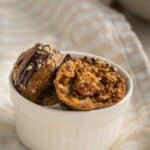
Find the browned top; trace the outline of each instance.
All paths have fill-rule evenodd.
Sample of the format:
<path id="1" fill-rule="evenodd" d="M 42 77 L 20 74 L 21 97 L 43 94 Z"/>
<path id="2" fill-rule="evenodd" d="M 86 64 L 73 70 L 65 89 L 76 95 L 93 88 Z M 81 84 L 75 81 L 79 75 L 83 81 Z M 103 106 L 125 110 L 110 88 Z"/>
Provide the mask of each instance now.
<path id="1" fill-rule="evenodd" d="M 83 58 L 79 58 L 67 60 L 62 65 L 58 71 L 57 74 L 55 81 L 55 86 L 57 94 L 60 100 L 67 105 L 68 105 L 73 108 L 79 110 L 90 110 L 96 108 L 102 107 L 109 106 L 121 100 L 124 96 L 126 92 L 126 87 L 125 82 L 123 78 L 118 72 L 117 70 L 107 63 L 105 61 L 93 58 L 89 58 L 85 57 Z"/>
<path id="2" fill-rule="evenodd" d="M 57 51 L 53 49 L 51 49 L 53 48 L 49 46 L 51 45 L 43 45 L 39 43 L 37 43 L 32 49 L 30 55 L 24 59 L 22 58 L 24 57 L 19 57 L 16 63 L 16 65 L 20 65 L 20 72 L 16 80 L 15 84 L 16 86 L 20 84 L 25 85 L 26 85 L 29 79 L 33 73 L 34 71 L 38 71 L 45 63 L 47 60 L 48 59 L 54 55 L 54 53 L 57 53 Z"/>
<path id="3" fill-rule="evenodd" d="M 58 51 L 50 45 L 45 45 L 38 43 L 36 45 L 22 53 L 18 58 L 13 70 L 12 77 L 14 85 L 19 92 L 25 97 L 34 102 L 42 104 L 48 104 L 48 100 L 51 105 L 53 94 L 51 93 L 55 91 L 53 89 L 52 86 L 56 71 L 63 60 L 63 55 Z"/>

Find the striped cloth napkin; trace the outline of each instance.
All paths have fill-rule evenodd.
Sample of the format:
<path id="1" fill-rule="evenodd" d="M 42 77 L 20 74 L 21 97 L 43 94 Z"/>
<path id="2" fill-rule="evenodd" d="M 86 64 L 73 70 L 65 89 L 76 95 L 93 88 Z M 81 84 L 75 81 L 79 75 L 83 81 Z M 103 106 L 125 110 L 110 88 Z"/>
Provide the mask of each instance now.
<path id="1" fill-rule="evenodd" d="M 13 116 L 14 114 L 14 109 L 9 97 L 9 91 L 8 78 L 10 70 L 16 58 L 21 51 L 31 46 L 38 41 L 54 43 L 59 50 L 67 50 L 86 51 L 112 60 L 124 67 L 131 75 L 134 81 L 134 92 L 132 100 L 130 103 L 130 107 L 126 113 L 126 118 L 122 126 L 122 130 L 119 137 L 114 144 L 110 146 L 110 149 L 115 150 L 149 150 L 150 146 L 150 91 L 150 64 L 143 50 L 143 47 L 128 23 L 124 17 L 116 12 L 104 6 L 98 0 L 92 1 L 72 0 L 68 1 L 64 0 L 18 0 L 0 0 L 0 68 L 0 150 L 27 150 L 19 141 L 16 135 Z"/>

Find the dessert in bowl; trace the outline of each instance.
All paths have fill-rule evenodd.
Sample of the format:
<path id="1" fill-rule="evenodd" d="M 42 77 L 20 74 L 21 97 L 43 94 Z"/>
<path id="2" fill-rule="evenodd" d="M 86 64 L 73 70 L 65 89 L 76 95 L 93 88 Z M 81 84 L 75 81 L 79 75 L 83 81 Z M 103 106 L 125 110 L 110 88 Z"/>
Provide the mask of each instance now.
<path id="1" fill-rule="evenodd" d="M 16 63 L 10 77 L 10 88 L 11 98 L 14 104 L 16 112 L 15 115 L 15 123 L 18 137 L 24 145 L 33 150 L 46 150 L 50 149 L 55 150 L 84 150 L 91 150 L 108 149 L 118 136 L 121 128 L 121 123 L 124 117 L 124 113 L 131 97 L 133 89 L 133 84 L 130 76 L 123 68 L 109 60 L 91 54 L 71 51 L 63 52 L 52 52 L 56 49 L 49 46 L 46 52 L 44 50 L 45 45 L 37 44 L 31 49 L 35 51 L 29 62 L 24 58 L 20 64 Z M 36 68 L 41 57 L 34 56 L 44 52 L 44 55 L 48 55 L 41 64 L 40 68 Z M 20 81 L 23 72 L 26 72 L 28 78 Z M 31 65 L 34 69 L 29 73 L 27 68 Z M 49 79 L 45 82 L 45 70 Z M 23 70 L 19 68 L 23 68 L 21 63 L 26 64 Z M 39 50 L 38 46 L 42 46 L 41 50 Z M 37 76 L 38 72 L 40 73 L 37 78 L 33 76 Z M 16 72 L 16 68 L 18 68 L 19 73 Z M 42 83 L 38 85 L 36 81 Z M 37 92 L 32 92 L 32 88 Z M 65 111 L 61 106 L 65 106 Z M 25 88 L 32 87 L 30 90 Z M 58 58 L 57 62 L 55 58 Z M 15 82 L 19 80 L 19 83 Z M 33 95 L 30 98 L 29 95 Z M 17 61 L 20 59 L 20 56 Z"/>

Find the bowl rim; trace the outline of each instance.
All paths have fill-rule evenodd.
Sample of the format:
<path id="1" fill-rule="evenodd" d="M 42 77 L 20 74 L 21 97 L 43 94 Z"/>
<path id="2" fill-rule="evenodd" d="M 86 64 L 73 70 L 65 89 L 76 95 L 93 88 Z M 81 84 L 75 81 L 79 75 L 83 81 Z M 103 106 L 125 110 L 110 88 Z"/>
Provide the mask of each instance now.
<path id="1" fill-rule="evenodd" d="M 104 111 L 111 111 L 116 108 L 118 107 L 130 98 L 133 92 L 133 88 L 134 88 L 132 79 L 128 72 L 122 67 L 114 62 L 101 56 L 89 53 L 90 52 L 86 52 L 70 51 L 60 51 L 64 54 L 76 55 L 78 57 L 82 56 L 93 57 L 104 60 L 105 61 L 113 66 L 115 66 L 121 74 L 123 74 L 124 77 L 127 82 L 128 80 L 128 86 L 126 95 L 123 98 L 123 99 L 118 102 L 117 103 L 110 106 L 96 109 L 88 111 L 82 111 L 78 110 L 72 111 L 66 111 L 59 109 L 55 109 L 50 107 L 38 105 L 38 104 L 32 102 L 23 96 L 17 91 L 12 82 L 12 69 L 9 75 L 9 82 L 10 88 L 14 91 L 16 95 L 20 97 L 21 101 L 22 99 L 24 103 L 29 106 L 40 110 L 52 112 L 60 114 L 60 113 L 67 114 L 88 114 Z"/>

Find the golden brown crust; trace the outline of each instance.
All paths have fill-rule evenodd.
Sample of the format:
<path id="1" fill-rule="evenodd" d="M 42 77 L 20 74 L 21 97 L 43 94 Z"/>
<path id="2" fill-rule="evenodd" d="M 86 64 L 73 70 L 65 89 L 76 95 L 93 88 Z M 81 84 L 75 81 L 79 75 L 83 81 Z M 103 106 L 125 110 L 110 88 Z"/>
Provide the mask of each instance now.
<path id="1" fill-rule="evenodd" d="M 43 105 L 48 104 L 46 105 L 53 103 L 51 99 L 50 94 L 45 95 L 45 99 L 43 96 L 41 100 L 41 97 L 42 93 L 48 88 L 50 93 L 52 88 L 55 72 L 63 60 L 63 55 L 61 54 L 49 45 L 43 45 L 39 43 L 32 48 L 27 50 L 21 54 L 18 58 L 13 70 L 12 77 L 12 78 L 14 85 L 19 92 L 25 97 L 30 100 L 36 103 L 43 104 Z"/>
<path id="2" fill-rule="evenodd" d="M 126 92 L 126 87 L 125 82 L 122 76 L 112 67 L 105 62 L 104 61 L 92 58 L 75 58 L 77 59 L 68 60 L 62 64 L 57 73 L 55 81 L 55 88 L 59 99 L 64 103 L 70 107 L 77 110 L 90 110 L 103 107 L 109 106 L 116 103 L 121 100 L 124 96 Z"/>

